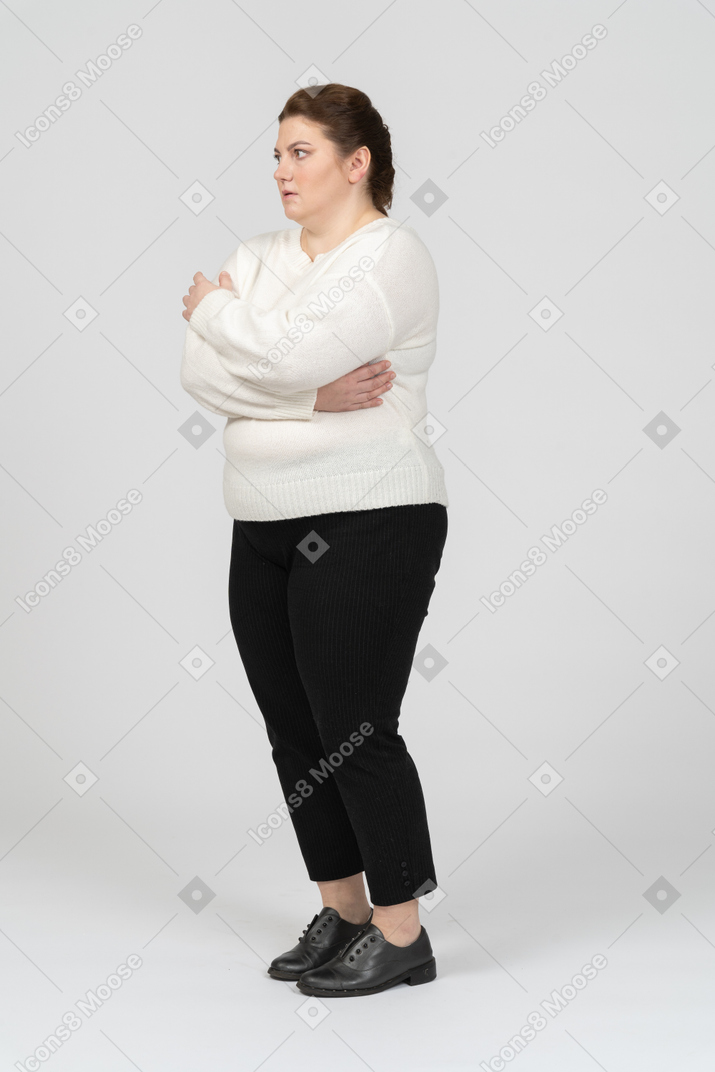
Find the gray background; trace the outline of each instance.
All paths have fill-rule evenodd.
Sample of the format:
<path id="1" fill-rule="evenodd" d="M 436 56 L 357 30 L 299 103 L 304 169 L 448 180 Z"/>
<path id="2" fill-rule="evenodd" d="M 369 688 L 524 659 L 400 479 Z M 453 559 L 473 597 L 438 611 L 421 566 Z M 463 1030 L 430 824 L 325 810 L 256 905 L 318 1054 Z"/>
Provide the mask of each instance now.
<path id="1" fill-rule="evenodd" d="M 698 0 L 602 2 L 282 3 L 10 3 L 0 6 L 3 353 L 0 393 L 4 560 L 0 622 L 3 815 L 0 850 L 5 1069 L 30 1056 L 76 1004 L 135 952 L 143 965 L 41 1067 L 72 1070 L 307 1069 L 338 1061 L 343 1069 L 487 1069 L 534 1010 L 546 1017 L 538 1036 L 502 1067 L 571 1072 L 711 1068 L 715 945 L 712 760 L 715 728 L 713 541 L 715 459 L 712 321 L 715 7 Z M 230 632 L 226 594 L 231 527 L 221 496 L 223 418 L 199 409 L 179 384 L 183 297 L 197 269 L 211 277 L 240 240 L 287 225 L 272 176 L 277 114 L 290 93 L 314 75 L 365 89 L 391 129 L 398 182 L 391 215 L 418 230 L 438 266 L 441 300 L 438 352 L 427 391 L 450 496 L 448 541 L 404 704 L 402 729 L 426 790 L 440 891 L 420 914 L 437 953 L 438 982 L 414 990 L 404 985 L 362 1002 L 319 1002 L 264 974 L 320 906 L 287 821 L 260 846 L 249 835 L 282 801 L 264 729 Z M 598 487 L 608 499 L 494 614 L 481 602 Z M 133 22 L 143 34 L 28 150 L 17 137 Z M 143 500 L 28 613 L 17 602 L 133 487 Z M 539 1005 L 599 953 L 609 962 L 553 1019 Z M 541 74 L 599 23 L 608 35 L 552 89 Z M 547 94 L 493 149 L 479 134 L 498 124 L 537 79 Z M 212 432 L 198 449 L 180 430 L 188 423 Z M 562 316 L 530 316 L 547 298 Z M 85 323 L 66 314 L 82 298 Z"/>

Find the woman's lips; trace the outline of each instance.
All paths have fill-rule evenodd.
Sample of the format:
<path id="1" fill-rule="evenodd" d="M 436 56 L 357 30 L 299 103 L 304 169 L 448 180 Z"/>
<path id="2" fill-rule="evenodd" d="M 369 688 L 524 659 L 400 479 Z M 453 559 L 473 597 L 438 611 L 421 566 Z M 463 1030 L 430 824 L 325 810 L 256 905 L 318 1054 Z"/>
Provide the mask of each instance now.
<path id="1" fill-rule="evenodd" d="M 284 192 L 283 197 L 284 195 L 284 199 L 289 197 L 291 196 L 295 196 L 295 192 L 290 191 L 292 192 Z"/>

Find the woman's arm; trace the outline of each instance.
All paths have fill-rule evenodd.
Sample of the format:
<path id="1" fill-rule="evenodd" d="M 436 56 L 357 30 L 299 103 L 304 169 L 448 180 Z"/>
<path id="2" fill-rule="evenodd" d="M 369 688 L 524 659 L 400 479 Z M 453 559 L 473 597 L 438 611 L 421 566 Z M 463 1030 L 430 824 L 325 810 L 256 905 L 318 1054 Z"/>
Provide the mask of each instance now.
<path id="1" fill-rule="evenodd" d="M 382 405 L 382 400 L 378 396 L 390 389 L 395 372 L 388 372 L 390 361 L 383 360 L 355 369 L 329 384 L 290 395 L 275 395 L 263 385 L 237 379 L 226 371 L 214 349 L 189 326 L 186 335 L 180 373 L 181 385 L 195 400 L 208 409 L 227 417 L 245 417 L 270 420 L 281 419 L 311 419 L 315 411 L 342 412 Z"/>
<path id="2" fill-rule="evenodd" d="M 213 347 L 227 372 L 249 383 L 264 385 L 274 394 L 285 396 L 327 385 L 365 364 L 381 357 L 392 348 L 393 327 L 384 297 L 370 275 L 380 256 L 362 242 L 342 252 L 292 308 L 265 311 L 234 295 L 227 272 L 221 272 L 221 286 L 217 287 L 197 272 L 188 296 L 183 299 L 190 325 Z"/>
<path id="3" fill-rule="evenodd" d="M 213 347 L 188 325 L 186 332 L 180 371 L 180 380 L 182 388 L 205 408 L 229 418 L 240 417 L 269 420 L 292 419 L 310 420 L 313 416 L 317 397 L 317 390 L 296 392 L 291 396 L 276 396 L 262 385 L 238 379 L 225 369 Z"/>

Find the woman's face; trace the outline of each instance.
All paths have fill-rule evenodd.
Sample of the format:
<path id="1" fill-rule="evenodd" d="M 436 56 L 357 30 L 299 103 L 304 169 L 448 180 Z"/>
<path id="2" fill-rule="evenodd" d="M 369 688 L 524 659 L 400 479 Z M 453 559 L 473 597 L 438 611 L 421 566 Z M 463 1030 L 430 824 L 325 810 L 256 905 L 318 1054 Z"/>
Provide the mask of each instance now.
<path id="1" fill-rule="evenodd" d="M 322 134 L 318 125 L 299 116 L 284 119 L 280 124 L 275 153 L 277 166 L 274 174 L 287 218 L 301 222 L 329 217 L 345 204 L 346 200 L 353 195 L 352 184 L 364 174 L 369 164 L 369 153 L 361 149 L 344 163 L 337 157 L 333 143 Z"/>

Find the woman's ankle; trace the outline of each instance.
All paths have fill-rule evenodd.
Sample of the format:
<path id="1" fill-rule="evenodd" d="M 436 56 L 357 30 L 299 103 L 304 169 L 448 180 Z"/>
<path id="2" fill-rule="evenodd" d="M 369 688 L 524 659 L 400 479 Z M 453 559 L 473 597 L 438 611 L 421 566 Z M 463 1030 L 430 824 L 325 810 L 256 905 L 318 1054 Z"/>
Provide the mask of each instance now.
<path id="1" fill-rule="evenodd" d="M 394 944 L 403 946 L 411 943 L 421 934 L 421 926 L 418 909 L 414 908 L 415 902 L 408 902 L 403 905 L 384 907 L 374 907 L 372 921 L 382 932 L 386 940 Z"/>
<path id="2" fill-rule="evenodd" d="M 346 923 L 351 923 L 355 926 L 364 926 L 370 918 L 370 913 L 372 910 L 368 904 L 368 908 L 348 908 L 344 906 L 336 909 L 340 916 L 341 920 Z M 332 905 L 329 907 L 333 908 L 337 906 Z"/>
<path id="3" fill-rule="evenodd" d="M 357 905 L 344 905 L 331 903 L 329 906 L 335 909 L 338 913 L 343 921 L 356 925 L 364 925 L 370 917 L 371 909 L 370 905 L 366 903 L 364 906 Z"/>
<path id="4" fill-rule="evenodd" d="M 371 908 L 368 902 L 362 872 L 346 878 L 318 883 L 319 890 L 324 907 L 330 907 L 335 909 L 344 921 L 357 925 L 364 925 L 370 914 Z"/>

